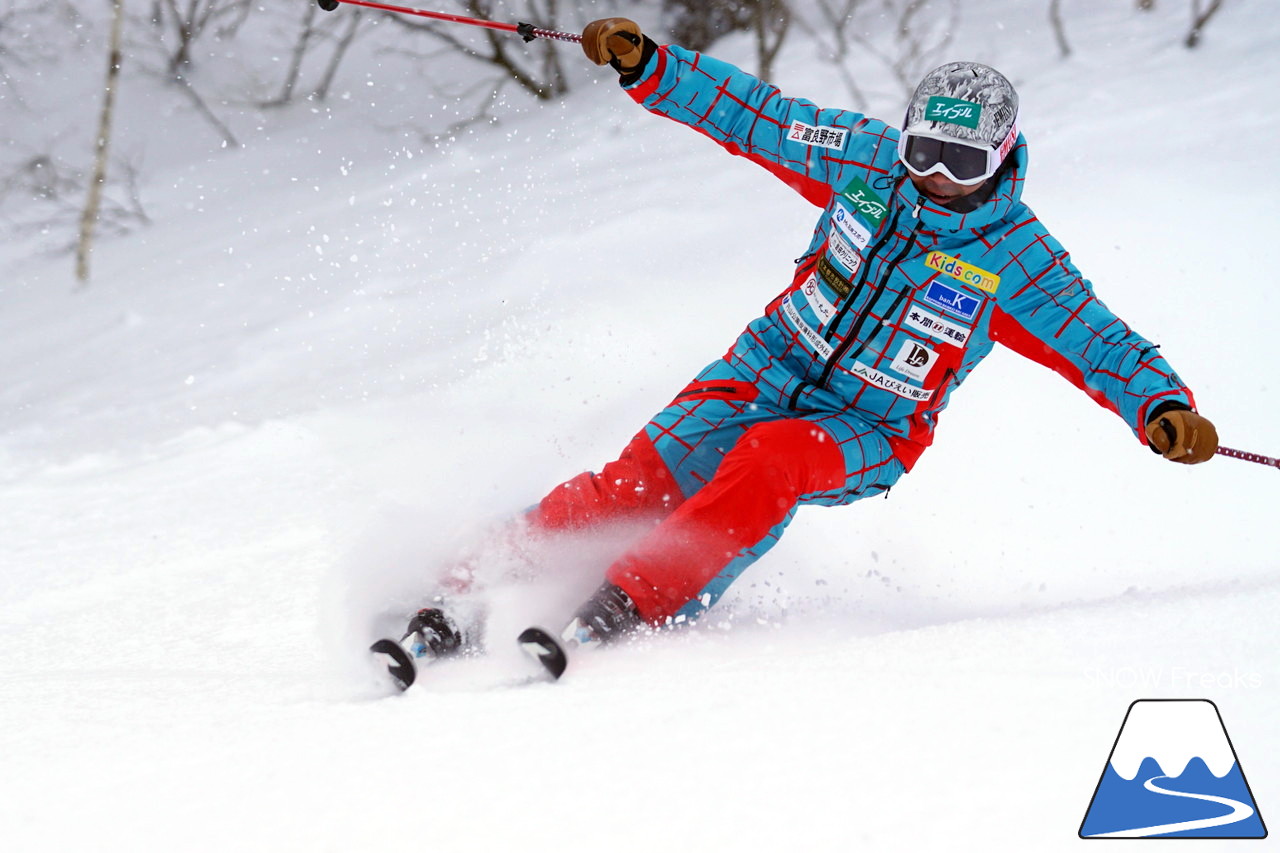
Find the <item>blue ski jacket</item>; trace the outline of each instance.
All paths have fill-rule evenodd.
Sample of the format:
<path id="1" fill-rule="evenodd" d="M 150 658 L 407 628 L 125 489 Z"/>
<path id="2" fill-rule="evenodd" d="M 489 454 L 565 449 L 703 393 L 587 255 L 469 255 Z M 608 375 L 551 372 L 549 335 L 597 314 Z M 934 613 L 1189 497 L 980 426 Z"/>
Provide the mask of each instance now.
<path id="1" fill-rule="evenodd" d="M 1062 248 L 1021 199 L 1028 161 L 1025 137 L 1019 136 L 992 197 L 969 213 L 956 213 L 918 194 L 897 154 L 898 128 L 853 111 L 821 108 L 806 100 L 784 97 L 777 88 L 719 60 L 675 46 L 659 47 L 638 78 L 623 85 L 631 97 L 650 111 L 694 128 L 730 152 L 762 165 L 822 210 L 792 281 L 726 353 L 725 359 L 755 381 L 761 401 L 800 413 L 850 411 L 886 433 L 898 457 L 908 470 L 931 441 L 937 419 L 953 392 L 998 342 L 1056 371 L 1123 419 L 1143 444 L 1148 411 L 1165 401 L 1194 409 L 1194 398 L 1153 344 L 1132 330 L 1100 301 Z"/>

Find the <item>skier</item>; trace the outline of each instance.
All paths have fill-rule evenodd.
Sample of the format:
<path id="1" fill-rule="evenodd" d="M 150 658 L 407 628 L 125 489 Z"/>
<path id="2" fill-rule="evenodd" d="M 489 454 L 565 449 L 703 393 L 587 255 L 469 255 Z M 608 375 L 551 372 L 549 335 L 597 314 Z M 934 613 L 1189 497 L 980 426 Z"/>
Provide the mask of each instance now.
<path id="1" fill-rule="evenodd" d="M 587 25 L 581 42 L 588 59 L 618 71 L 622 88 L 642 107 L 702 132 L 730 152 L 761 165 L 821 209 L 812 239 L 780 293 L 719 359 L 706 367 L 598 473 L 583 473 L 554 489 L 518 522 L 530 535 L 585 529 L 607 521 L 651 519 L 655 524 L 607 568 L 604 584 L 578 611 L 562 636 L 571 645 L 608 642 L 644 624 L 660 627 L 710 607 L 742 572 L 773 546 L 800 505 L 842 505 L 887 491 L 921 456 L 952 393 L 998 342 L 1056 371 L 1124 420 L 1140 441 L 1170 461 L 1193 465 L 1210 459 L 1218 448 L 1214 425 L 1196 412 L 1192 394 L 1157 350 L 1103 305 L 1062 248 L 1021 200 L 1029 153 L 1018 127 L 1018 95 L 1000 72 L 975 62 L 950 62 L 926 74 L 910 99 L 901 129 L 861 114 L 785 97 L 773 86 L 714 58 L 675 46 L 659 46 L 627 18 L 606 18 Z M 428 607 L 411 621 L 405 643 L 422 655 L 449 655 L 465 645 L 464 634 L 441 607 Z M 451 581 L 464 588 L 471 580 L 464 567 Z"/>

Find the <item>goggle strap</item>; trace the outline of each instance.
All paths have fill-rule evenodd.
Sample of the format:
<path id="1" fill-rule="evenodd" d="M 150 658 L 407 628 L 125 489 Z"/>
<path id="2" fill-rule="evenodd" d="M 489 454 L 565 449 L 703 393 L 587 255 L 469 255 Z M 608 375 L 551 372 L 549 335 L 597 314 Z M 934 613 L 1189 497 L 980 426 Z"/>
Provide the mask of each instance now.
<path id="1" fill-rule="evenodd" d="M 1019 132 L 1016 117 L 1009 132 L 1004 140 L 996 150 L 997 157 L 996 162 L 997 166 L 1002 163 L 1015 145 Z"/>

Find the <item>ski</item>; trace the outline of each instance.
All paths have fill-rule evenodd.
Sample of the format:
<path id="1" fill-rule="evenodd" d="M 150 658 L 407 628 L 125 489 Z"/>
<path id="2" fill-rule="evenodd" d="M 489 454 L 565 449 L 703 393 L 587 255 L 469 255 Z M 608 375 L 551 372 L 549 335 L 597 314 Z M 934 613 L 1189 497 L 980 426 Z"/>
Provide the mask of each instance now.
<path id="1" fill-rule="evenodd" d="M 560 642 L 550 633 L 540 627 L 531 627 L 524 630 L 518 637 L 518 641 L 523 651 L 531 658 L 540 664 L 552 680 L 558 680 L 567 668 L 568 658 Z"/>
<path id="2" fill-rule="evenodd" d="M 392 683 L 402 692 L 408 689 L 416 679 L 416 666 L 412 658 L 399 642 L 388 638 L 376 640 L 370 647 L 370 651 L 375 656 L 375 660 L 385 665 L 387 673 Z"/>

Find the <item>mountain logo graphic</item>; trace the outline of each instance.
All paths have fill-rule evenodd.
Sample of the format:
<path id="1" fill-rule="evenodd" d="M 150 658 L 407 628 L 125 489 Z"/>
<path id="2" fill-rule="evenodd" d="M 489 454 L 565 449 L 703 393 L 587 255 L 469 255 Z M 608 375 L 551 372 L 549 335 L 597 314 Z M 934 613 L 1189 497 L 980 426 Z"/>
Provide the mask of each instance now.
<path id="1" fill-rule="evenodd" d="M 1078 834 L 1082 838 L 1182 838 L 1263 839 L 1268 834 L 1216 705 L 1206 699 L 1143 699 L 1131 703 Z"/>

